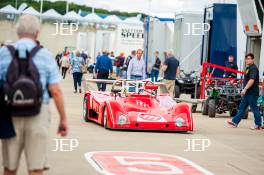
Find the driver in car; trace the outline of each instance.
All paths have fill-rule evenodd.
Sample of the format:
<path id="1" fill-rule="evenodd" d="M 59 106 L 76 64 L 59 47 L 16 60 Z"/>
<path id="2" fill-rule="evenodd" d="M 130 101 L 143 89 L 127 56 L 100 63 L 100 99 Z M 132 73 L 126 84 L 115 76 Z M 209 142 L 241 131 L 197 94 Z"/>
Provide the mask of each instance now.
<path id="1" fill-rule="evenodd" d="M 237 65 L 234 61 L 234 58 L 231 54 L 228 58 L 228 60 L 225 64 L 226 67 L 233 69 L 238 70 L 238 66 Z M 225 71 L 224 76 L 224 77 L 229 78 L 237 78 L 237 74 L 233 72 Z"/>

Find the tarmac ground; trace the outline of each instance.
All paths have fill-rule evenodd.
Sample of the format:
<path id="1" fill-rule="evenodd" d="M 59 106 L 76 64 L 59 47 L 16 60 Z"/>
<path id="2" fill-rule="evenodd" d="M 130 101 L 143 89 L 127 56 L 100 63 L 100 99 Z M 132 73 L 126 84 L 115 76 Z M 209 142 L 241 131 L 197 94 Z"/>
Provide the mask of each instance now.
<path id="1" fill-rule="evenodd" d="M 163 174 L 180 174 L 176 169 L 169 166 L 170 162 L 157 164 L 157 158 L 151 162 L 151 158 L 144 159 L 143 157 L 149 153 L 173 156 L 178 156 L 188 160 L 201 167 L 205 170 L 205 174 L 209 174 L 230 175 L 264 175 L 264 131 L 253 131 L 248 128 L 254 124 L 252 113 L 248 119 L 241 122 L 238 128 L 231 128 L 227 127 L 226 122 L 228 118 L 228 113 L 214 118 L 210 118 L 199 113 L 193 114 L 194 122 L 194 131 L 190 133 L 160 132 L 132 131 L 119 131 L 107 130 L 100 126 L 92 122 L 87 123 L 82 120 L 82 106 L 83 94 L 73 94 L 73 86 L 72 77 L 68 74 L 66 79 L 62 81 L 61 86 L 63 91 L 67 114 L 70 130 L 69 135 L 66 139 L 62 140 L 56 134 L 59 117 L 54 104 L 52 100 L 50 105 L 50 109 L 52 116 L 50 146 L 50 161 L 51 169 L 44 174 L 50 175 L 96 175 L 101 173 L 108 174 L 101 168 L 99 163 L 103 156 L 92 157 L 93 160 L 88 161 L 86 153 L 91 152 L 103 151 L 120 152 L 126 156 L 120 164 L 126 168 L 130 168 L 130 173 L 118 172 L 118 167 L 109 161 L 105 160 L 108 169 L 114 169 L 119 174 L 136 174 L 140 175 Z M 18 175 L 25 175 L 27 174 L 24 156 L 22 156 Z M 131 168 L 137 164 L 142 166 L 137 166 L 136 171 Z M 60 151 L 56 150 L 58 142 L 60 145 Z M 136 151 L 142 153 L 133 158 L 130 156 L 137 155 Z M 0 169 L 0 174 L 2 174 L 3 169 Z M 0 163 L 2 157 L 0 152 Z M 137 162 L 132 160 L 137 158 Z M 191 150 L 188 148 L 191 144 Z M 158 170 L 159 168 L 164 170 Z"/>

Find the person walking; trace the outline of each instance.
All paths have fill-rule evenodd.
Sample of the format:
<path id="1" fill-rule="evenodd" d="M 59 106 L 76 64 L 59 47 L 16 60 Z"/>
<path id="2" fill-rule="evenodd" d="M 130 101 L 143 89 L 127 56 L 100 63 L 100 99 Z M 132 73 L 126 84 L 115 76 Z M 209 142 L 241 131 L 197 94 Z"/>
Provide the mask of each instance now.
<path id="1" fill-rule="evenodd" d="M 63 58 L 62 56 L 60 63 L 62 68 L 62 75 L 63 79 L 65 79 L 67 71 L 69 68 L 70 64 L 68 55 L 65 51 Z"/>
<path id="2" fill-rule="evenodd" d="M 262 98 L 262 106 L 261 104 L 262 108 L 262 112 L 261 110 L 262 118 L 262 129 L 264 129 L 264 70 L 262 76 L 263 76 L 262 85 L 262 86 L 261 90 L 262 88 L 262 94 L 261 92 Z"/>
<path id="3" fill-rule="evenodd" d="M 119 56 L 117 56 L 114 63 L 116 67 L 116 75 L 117 79 L 120 79 L 121 78 L 123 74 L 123 70 L 122 69 L 124 64 L 125 58 L 125 56 L 123 52 L 121 52 Z"/>
<path id="4" fill-rule="evenodd" d="M 111 51 L 109 57 L 111 60 L 115 60 L 115 55 L 113 51 Z"/>
<path id="5" fill-rule="evenodd" d="M 76 54 L 76 56 L 72 57 L 71 61 L 70 61 L 72 73 L 73 74 L 74 86 L 74 93 L 77 93 L 77 89 L 79 89 L 79 93 L 82 93 L 82 89 L 81 85 L 83 73 L 81 71 L 81 67 L 86 64 L 85 63 L 83 57 L 82 58 L 79 51 L 77 51 Z"/>
<path id="6" fill-rule="evenodd" d="M 123 73 L 123 74 L 122 78 L 125 79 L 127 79 L 127 71 L 129 63 L 132 59 L 133 58 L 137 57 L 136 56 L 136 50 L 131 51 L 131 54 L 125 59 L 124 64 L 122 69 Z"/>
<path id="7" fill-rule="evenodd" d="M 177 77 L 180 73 L 179 62 L 174 56 L 172 51 L 169 51 L 167 54 L 167 58 L 165 60 L 164 64 L 162 65 L 162 69 L 164 72 L 164 81 L 169 93 L 171 97 L 174 97 L 174 93 L 175 83 L 176 75 Z"/>
<path id="8" fill-rule="evenodd" d="M 95 70 L 97 79 L 108 79 L 109 75 L 110 72 L 110 77 L 113 72 L 113 68 L 112 61 L 107 55 L 107 53 L 108 52 L 104 51 L 102 56 L 98 57 L 98 61 L 97 59 Z M 98 90 L 101 91 L 105 91 L 106 89 L 106 83 L 98 83 L 97 86 L 98 86 Z"/>
<path id="9" fill-rule="evenodd" d="M 10 97 L 13 103 L 9 104 L 13 124 L 15 132 L 15 136 L 10 138 L 2 139 L 2 158 L 4 170 L 4 175 L 16 175 L 19 165 L 21 154 L 24 152 L 29 175 L 42 175 L 44 170 L 49 168 L 48 164 L 49 136 L 50 121 L 49 102 L 49 91 L 56 105 L 60 118 L 58 129 L 58 133 L 62 136 L 66 136 L 68 132 L 68 127 L 62 93 L 59 86 L 60 77 L 57 64 L 51 53 L 47 49 L 38 47 L 35 42 L 40 31 L 40 23 L 37 17 L 29 15 L 23 15 L 18 19 L 16 26 L 16 31 L 19 39 L 14 46 L 9 45 L 0 49 L 0 85 L 10 90 L 17 88 L 13 83 L 28 85 L 32 82 L 29 87 L 38 87 L 38 90 L 33 88 L 21 89 L 19 94 L 26 95 L 25 98 L 34 94 L 40 94 L 35 91 L 41 92 L 41 103 L 37 103 L 39 108 L 35 108 L 35 102 L 34 105 L 34 110 L 32 109 L 20 107 L 18 112 L 18 109 L 11 105 L 18 100 L 22 103 L 30 104 L 30 101 L 26 101 L 19 99 L 14 99 Z M 22 59 L 26 59 L 27 62 L 31 69 L 22 66 Z M 27 81 L 21 81 L 21 76 L 14 77 L 12 73 L 24 76 Z M 16 66 L 23 70 L 22 72 L 12 69 Z M 3 116 L 0 116 L 0 123 L 2 123 Z M 27 75 L 32 73 L 34 77 Z M 4 93 L 8 93 L 10 95 L 9 90 Z M 28 57 L 26 53 L 30 53 Z M 29 71 L 26 75 L 25 71 Z M 13 54 L 17 51 L 18 54 Z M 13 82 L 9 80 L 16 80 Z M 14 93 L 13 97 L 16 97 Z"/>
<path id="10" fill-rule="evenodd" d="M 142 80 L 146 79 L 146 67 L 145 62 L 142 57 L 143 54 L 143 50 L 142 49 L 138 49 L 137 52 L 136 57 L 132 58 L 129 63 L 127 73 L 127 78 L 133 80 Z"/>
<path id="11" fill-rule="evenodd" d="M 87 55 L 86 51 L 82 50 L 81 55 L 81 56 L 84 60 L 85 64 L 88 58 L 88 53 Z"/>
<path id="12" fill-rule="evenodd" d="M 96 63 L 99 58 L 100 56 L 101 58 L 101 52 L 98 52 L 96 57 L 95 61 Z"/>
<path id="13" fill-rule="evenodd" d="M 254 123 L 255 121 L 255 126 L 254 126 L 249 129 L 256 130 L 260 130 L 262 125 L 261 121 L 261 117 L 259 109 L 257 105 L 257 100 L 259 96 L 259 71 L 257 67 L 254 63 L 254 56 L 251 52 L 245 56 L 246 69 L 246 73 L 244 77 L 243 84 L 244 89 L 242 90 L 241 95 L 242 97 L 238 112 L 234 118 L 227 121 L 228 125 L 235 128 L 237 127 L 245 113 L 246 109 L 250 106 L 255 118 Z"/>
<path id="14" fill-rule="evenodd" d="M 57 53 L 57 56 L 56 54 L 55 59 L 59 68 L 59 72 L 61 68 L 61 62 L 62 54 L 61 53 Z M 37 41 L 37 45 L 40 45 L 39 41 L 38 43 Z"/>
<path id="15" fill-rule="evenodd" d="M 158 80 L 159 72 L 161 64 L 161 62 L 159 57 L 159 53 L 157 50 L 155 53 L 155 62 L 153 66 L 152 65 L 151 76 L 151 81 L 153 82 L 157 82 Z"/>

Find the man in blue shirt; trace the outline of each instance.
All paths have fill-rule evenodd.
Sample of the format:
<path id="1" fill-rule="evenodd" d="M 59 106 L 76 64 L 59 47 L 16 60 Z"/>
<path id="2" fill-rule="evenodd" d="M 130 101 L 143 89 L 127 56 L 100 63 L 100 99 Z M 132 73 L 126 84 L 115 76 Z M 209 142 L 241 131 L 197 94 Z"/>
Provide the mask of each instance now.
<path id="1" fill-rule="evenodd" d="M 112 75 L 113 69 L 113 67 L 111 59 L 107 56 L 107 52 L 105 51 L 104 51 L 102 56 L 98 57 L 98 59 L 96 63 L 95 71 L 97 75 L 97 79 L 108 79 L 109 75 L 110 72 Z M 98 90 L 101 91 L 105 91 L 106 89 L 106 83 L 98 83 Z"/>
<path id="2" fill-rule="evenodd" d="M 57 65 L 50 52 L 46 49 L 42 48 L 36 54 L 33 58 L 33 62 L 38 69 L 43 90 L 43 102 L 41 108 L 41 112 L 35 116 L 29 117 L 20 117 L 12 116 L 12 120 L 16 135 L 15 137 L 7 139 L 2 139 L 2 154 L 3 158 L 4 174 L 15 175 L 17 171 L 22 151 L 24 151 L 26 159 L 29 175 L 42 175 L 43 170 L 49 168 L 47 159 L 48 155 L 49 141 L 49 131 L 50 119 L 48 106 L 49 102 L 49 96 L 48 89 L 54 99 L 54 100 L 60 116 L 60 121 L 58 129 L 58 133 L 62 136 L 66 136 L 68 131 L 66 116 L 62 94 L 59 86 L 60 78 Z M 26 58 L 26 51 L 30 52 L 36 45 L 36 40 L 40 30 L 40 25 L 39 21 L 36 17 L 28 15 L 24 15 L 19 18 L 16 29 L 19 40 L 14 45 L 18 52 L 19 58 Z M 6 81 L 7 71 L 12 59 L 10 52 L 5 46 L 0 49 L 0 87 Z M 0 123 L 2 117 L 0 115 Z"/>

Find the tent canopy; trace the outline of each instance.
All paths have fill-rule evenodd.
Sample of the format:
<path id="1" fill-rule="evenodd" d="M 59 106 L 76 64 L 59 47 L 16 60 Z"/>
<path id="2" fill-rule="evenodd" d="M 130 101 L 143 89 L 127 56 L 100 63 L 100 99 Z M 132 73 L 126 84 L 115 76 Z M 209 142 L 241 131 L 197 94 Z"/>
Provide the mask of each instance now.
<path id="1" fill-rule="evenodd" d="M 138 24 L 142 25 L 144 23 L 141 21 L 136 17 L 128 17 L 130 18 L 126 18 L 124 21 L 125 23 L 134 24 Z"/>
<path id="2" fill-rule="evenodd" d="M 58 12 L 53 9 L 51 9 L 47 11 L 42 14 L 42 17 L 49 18 L 59 19 L 62 18 L 62 15 L 58 13 Z"/>
<path id="3" fill-rule="evenodd" d="M 95 22 L 102 22 L 103 20 L 101 17 L 94 13 L 91 13 L 89 14 L 83 18 L 85 20 Z"/>
<path id="4" fill-rule="evenodd" d="M 71 11 L 67 13 L 63 16 L 65 19 L 72 20 L 81 20 L 82 18 L 82 17 L 78 15 L 75 11 Z"/>
<path id="5" fill-rule="evenodd" d="M 0 9 L 0 13 L 6 13 L 15 14 L 19 14 L 19 11 L 12 6 L 10 5 L 8 5 Z"/>
<path id="6" fill-rule="evenodd" d="M 12 6 L 10 5 L 8 5 L 0 9 L 0 13 L 20 14 L 27 14 L 36 16 L 40 16 L 44 18 L 63 19 L 67 20 L 71 20 L 78 21 L 78 20 L 83 21 L 88 21 L 98 23 L 102 22 L 104 23 L 108 23 L 117 24 L 122 23 L 133 24 L 142 25 L 143 23 L 141 20 L 136 17 L 131 17 L 124 20 L 123 20 L 119 17 L 115 15 L 105 16 L 107 17 L 103 18 L 97 14 L 95 13 L 91 13 L 87 15 L 84 17 L 82 17 L 75 12 L 76 11 L 71 11 L 67 13 L 64 15 L 59 14 L 56 10 L 52 9 L 47 10 L 47 11 L 42 14 L 41 14 L 31 6 L 31 7 L 26 8 L 26 6 L 24 5 L 26 9 L 21 12 Z"/>
<path id="7" fill-rule="evenodd" d="M 34 7 L 30 7 L 26 9 L 21 13 L 26 14 L 27 14 L 31 15 L 40 16 L 40 13 L 33 8 Z"/>
<path id="8" fill-rule="evenodd" d="M 109 15 L 111 16 L 106 16 L 108 17 L 104 18 L 104 22 L 111 23 L 121 23 L 122 21 L 120 18 L 115 15 Z"/>

